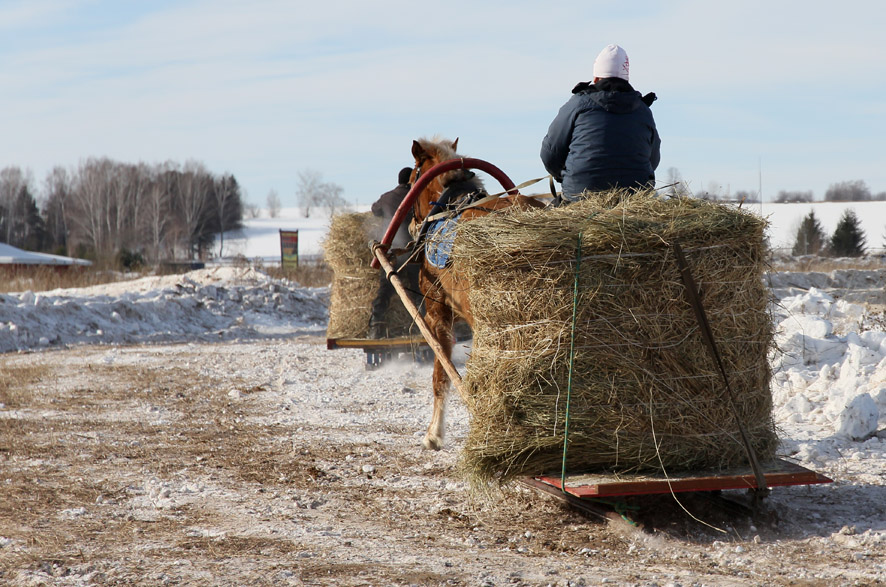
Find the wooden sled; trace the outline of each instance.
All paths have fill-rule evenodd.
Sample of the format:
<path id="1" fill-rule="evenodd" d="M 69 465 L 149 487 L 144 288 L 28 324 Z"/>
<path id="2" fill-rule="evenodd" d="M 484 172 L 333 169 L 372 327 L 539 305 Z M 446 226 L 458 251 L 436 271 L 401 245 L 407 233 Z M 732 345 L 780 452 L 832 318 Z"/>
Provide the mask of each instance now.
<path id="1" fill-rule="evenodd" d="M 366 355 L 366 370 L 376 369 L 386 362 L 406 356 L 417 362 L 430 362 L 433 358 L 433 354 L 424 338 L 420 336 L 405 336 L 399 337 L 378 339 L 358 338 L 327 338 L 327 350 L 343 348 L 358 348 L 364 351 Z"/>

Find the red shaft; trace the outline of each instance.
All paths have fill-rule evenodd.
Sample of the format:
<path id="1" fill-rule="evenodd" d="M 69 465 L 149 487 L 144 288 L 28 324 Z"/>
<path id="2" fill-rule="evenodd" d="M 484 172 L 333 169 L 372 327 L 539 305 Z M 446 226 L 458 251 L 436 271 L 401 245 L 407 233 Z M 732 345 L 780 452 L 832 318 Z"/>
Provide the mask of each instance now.
<path id="1" fill-rule="evenodd" d="M 381 242 L 382 247 L 387 248 L 391 243 L 404 218 L 412 207 L 415 199 L 436 177 L 443 173 L 462 168 L 467 169 L 476 169 L 487 173 L 499 182 L 504 190 L 514 195 L 518 193 L 515 188 L 515 184 L 511 180 L 504 172 L 494 165 L 486 161 L 473 158 L 459 158 L 439 163 L 423 174 L 419 178 L 404 198 L 393 216 Z M 372 268 L 379 268 L 379 260 L 375 257 L 372 262 Z"/>

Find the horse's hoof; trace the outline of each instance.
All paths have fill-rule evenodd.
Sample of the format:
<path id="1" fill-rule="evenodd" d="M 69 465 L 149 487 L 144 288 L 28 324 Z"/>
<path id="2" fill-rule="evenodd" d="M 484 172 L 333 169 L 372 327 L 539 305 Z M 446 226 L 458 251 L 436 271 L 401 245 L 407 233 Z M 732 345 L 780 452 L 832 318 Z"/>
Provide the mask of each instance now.
<path id="1" fill-rule="evenodd" d="M 443 446 L 443 439 L 436 437 L 427 436 L 423 439 L 422 444 L 423 448 L 427 450 L 432 450 L 439 451 Z"/>

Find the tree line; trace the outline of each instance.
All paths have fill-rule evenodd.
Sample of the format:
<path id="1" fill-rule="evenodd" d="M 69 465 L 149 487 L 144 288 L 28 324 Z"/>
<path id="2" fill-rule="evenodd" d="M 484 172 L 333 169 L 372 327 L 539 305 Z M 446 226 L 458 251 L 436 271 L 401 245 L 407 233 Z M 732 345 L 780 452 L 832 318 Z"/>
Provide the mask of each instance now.
<path id="1" fill-rule="evenodd" d="M 866 238 L 858 217 L 853 210 L 845 210 L 842 215 L 832 235 L 828 237 L 813 210 L 804 217 L 797 232 L 792 252 L 793 256 L 814 255 L 836 257 L 862 257 L 866 251 Z"/>
<path id="2" fill-rule="evenodd" d="M 834 183 L 829 186 L 824 195 L 824 201 L 831 202 L 886 201 L 886 191 L 874 195 L 864 180 L 854 180 Z M 813 191 L 789 191 L 783 190 L 779 191 L 774 201 L 778 203 L 810 202 L 814 201 Z"/>
<path id="3" fill-rule="evenodd" d="M 166 260 L 205 258 L 213 254 L 212 247 L 219 236 L 219 252 L 224 245 L 224 233 L 242 228 L 244 204 L 240 186 L 232 174 L 214 175 L 201 162 L 189 161 L 182 165 L 171 162 L 156 165 L 120 163 L 107 158 L 89 158 L 73 169 L 55 167 L 45 177 L 42 194 L 36 195 L 31 174 L 14 165 L 0 170 L 0 241 L 26 250 L 48 252 L 96 260 L 103 263 L 143 261 L 153 264 Z"/>
<path id="4" fill-rule="evenodd" d="M 760 203 L 760 195 L 758 191 L 741 190 L 730 193 L 722 193 L 721 186 L 716 182 L 710 182 L 708 187 L 695 190 L 691 190 L 688 183 L 684 180 L 677 168 L 671 167 L 665 173 L 664 185 L 659 191 L 671 195 L 690 196 L 713 201 L 738 201 L 748 203 Z M 874 194 L 864 180 L 839 181 L 831 184 L 825 192 L 823 201 L 834 202 L 879 201 L 886 201 L 886 191 Z M 788 190 L 780 190 L 772 201 L 776 203 L 805 203 L 815 201 L 814 191 Z"/>

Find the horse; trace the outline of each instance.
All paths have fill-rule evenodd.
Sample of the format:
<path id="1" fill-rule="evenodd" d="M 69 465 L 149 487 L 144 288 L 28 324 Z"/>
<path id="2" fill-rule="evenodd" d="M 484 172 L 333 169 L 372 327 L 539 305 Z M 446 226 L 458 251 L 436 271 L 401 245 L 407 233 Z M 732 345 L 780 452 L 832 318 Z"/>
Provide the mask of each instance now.
<path id="1" fill-rule="evenodd" d="M 426 253 L 422 258 L 419 276 L 419 287 L 425 303 L 425 320 L 447 357 L 451 358 L 453 343 L 452 329 L 456 317 L 463 319 L 473 331 L 474 319 L 470 306 L 468 282 L 452 264 L 431 263 Z M 414 198 L 411 230 L 421 246 L 419 231 L 428 224 L 424 221 L 439 207 L 441 200 L 445 200 L 444 209 L 457 209 L 462 207 L 472 198 L 486 195 L 481 179 L 467 169 L 461 168 L 438 175 Z M 440 450 L 444 442 L 446 394 L 452 382 L 439 359 L 435 357 L 432 376 L 433 404 L 432 418 L 422 444 L 425 449 Z M 416 163 L 409 181 L 413 186 L 418 178 L 439 163 L 461 158 L 457 153 L 458 138 L 453 141 L 436 138 L 413 140 L 412 154 Z M 475 219 L 505 208 L 516 206 L 521 208 L 544 207 L 543 203 L 518 193 L 480 202 L 477 206 L 464 208 L 455 221 L 456 231 L 458 224 Z"/>

